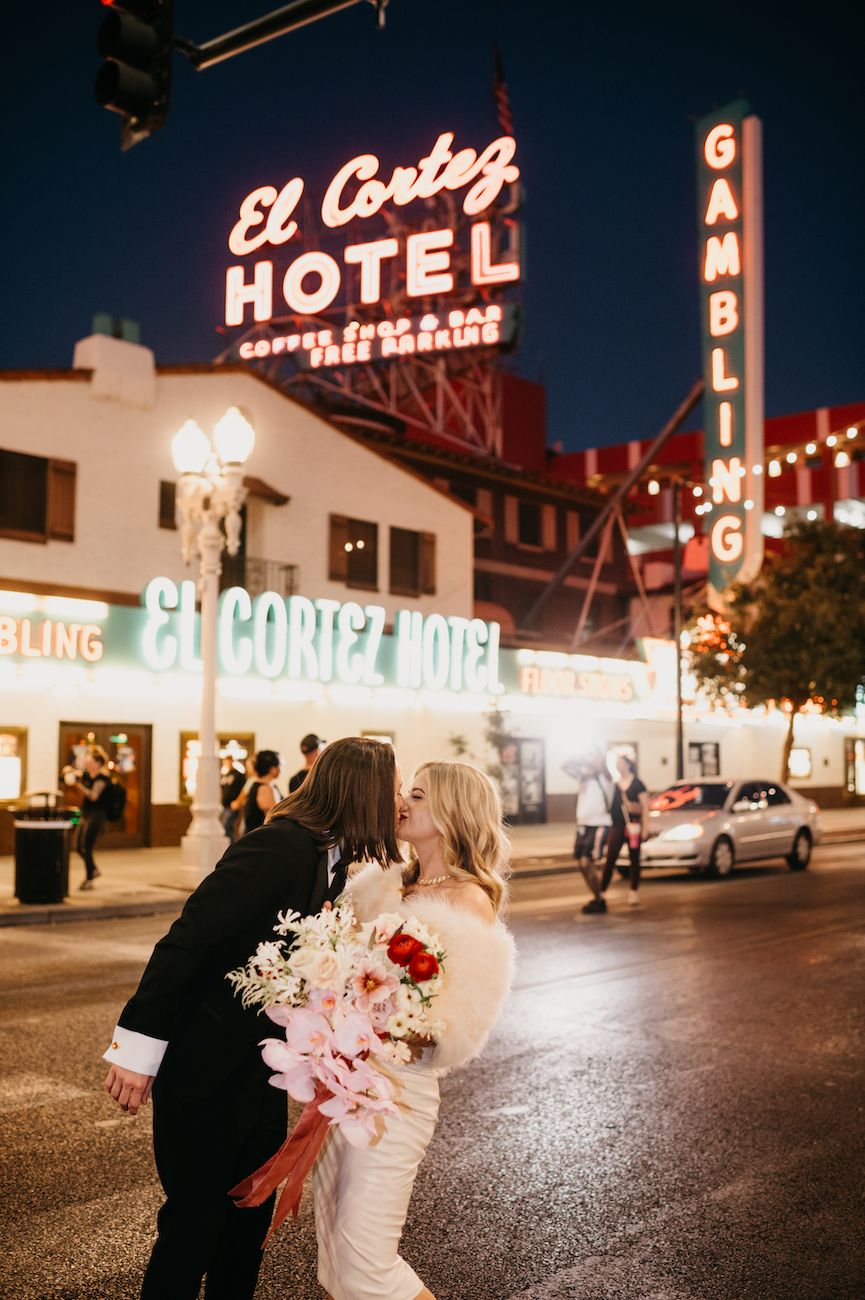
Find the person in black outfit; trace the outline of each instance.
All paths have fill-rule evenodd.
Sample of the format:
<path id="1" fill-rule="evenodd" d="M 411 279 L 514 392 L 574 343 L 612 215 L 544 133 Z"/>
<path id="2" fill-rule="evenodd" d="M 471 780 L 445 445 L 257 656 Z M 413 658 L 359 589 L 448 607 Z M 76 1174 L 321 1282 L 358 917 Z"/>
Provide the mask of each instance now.
<path id="1" fill-rule="evenodd" d="M 607 837 L 605 865 L 601 885 L 601 896 L 605 894 L 611 880 L 618 857 L 626 838 L 629 844 L 630 876 L 629 905 L 637 906 L 641 866 L 641 844 L 646 840 L 647 826 L 646 822 L 649 801 L 646 787 L 638 777 L 636 763 L 625 755 L 619 755 L 616 760 L 619 776 L 611 809 L 612 825 Z"/>
<path id="2" fill-rule="evenodd" d="M 238 798 L 246 782 L 245 774 L 235 766 L 231 758 L 226 758 L 223 763 L 222 771 L 220 779 L 220 793 L 222 809 L 220 820 L 229 839 L 233 841 L 235 837 L 235 827 L 241 811 L 232 807 L 233 802 Z"/>
<path id="3" fill-rule="evenodd" d="M 247 793 L 244 810 L 245 834 L 262 826 L 269 811 L 281 801 L 282 796 L 275 784 L 281 770 L 281 758 L 275 751 L 261 750 L 256 754 L 255 761 L 256 780 L 250 787 Z"/>
<path id="4" fill-rule="evenodd" d="M 252 1300 L 275 1197 L 254 1209 L 239 1209 L 226 1193 L 273 1155 L 287 1136 L 286 1094 L 270 1086 L 258 1043 L 272 1030 L 257 1008 L 244 1008 L 225 975 L 248 962 L 260 942 L 272 940 L 279 913 L 294 909 L 306 916 L 341 894 L 349 864 L 368 858 L 384 866 L 400 857 L 396 831 L 401 773 L 391 746 L 370 739 L 351 737 L 335 742 L 302 789 L 272 810 L 265 825 L 235 842 L 190 898 L 181 915 L 155 949 L 136 993 L 123 1010 L 106 1058 L 112 1063 L 105 1087 L 122 1109 L 135 1114 L 153 1090 L 156 1165 L 167 1197 L 158 1217 L 158 1235 L 143 1283 L 142 1300 L 196 1300 L 204 1274 L 207 1300 Z"/>
<path id="5" fill-rule="evenodd" d="M 76 847 L 85 864 L 86 877 L 79 887 L 82 890 L 93 890 L 93 880 L 101 874 L 92 856 L 95 843 L 107 823 L 107 802 L 110 795 L 110 777 L 107 766 L 107 754 L 99 746 L 92 746 L 89 750 L 85 762 L 85 770 L 76 785 L 82 795 L 81 818 L 77 833 Z"/>
<path id="6" fill-rule="evenodd" d="M 300 743 L 300 748 L 305 760 L 305 766 L 291 777 L 289 784 L 289 793 L 293 793 L 303 782 L 324 749 L 326 742 L 312 732 L 303 737 Z"/>

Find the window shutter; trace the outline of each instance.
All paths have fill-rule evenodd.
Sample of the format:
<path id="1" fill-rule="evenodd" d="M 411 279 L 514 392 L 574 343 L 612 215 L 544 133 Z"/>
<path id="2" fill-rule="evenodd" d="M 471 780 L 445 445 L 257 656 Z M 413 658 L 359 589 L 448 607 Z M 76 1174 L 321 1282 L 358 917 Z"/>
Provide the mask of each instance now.
<path id="1" fill-rule="evenodd" d="M 506 495 L 504 499 L 505 507 L 505 541 L 514 544 L 519 544 L 519 502 L 517 497 Z"/>
<path id="2" fill-rule="evenodd" d="M 161 481 L 159 488 L 159 513 L 158 526 L 163 529 L 176 530 L 176 484 L 172 481 Z"/>
<path id="3" fill-rule="evenodd" d="M 578 512 L 569 510 L 567 513 L 566 524 L 566 545 L 568 553 L 574 550 L 579 543 L 580 537 L 580 516 Z"/>
<path id="4" fill-rule="evenodd" d="M 329 577 L 330 581 L 346 582 L 348 574 L 348 554 L 345 548 L 349 533 L 347 516 L 330 515 L 329 547 Z"/>
<path id="5" fill-rule="evenodd" d="M 542 545 L 544 550 L 556 552 L 557 548 L 557 515 L 556 506 L 552 504 L 543 504 L 542 509 Z"/>
<path id="6" fill-rule="evenodd" d="M 77 468 L 76 463 L 63 460 L 50 459 L 48 463 L 47 486 L 47 534 L 49 539 L 74 542 L 75 504 Z"/>
<path id="7" fill-rule="evenodd" d="M 480 488 L 477 490 L 476 507 L 482 514 L 492 518 L 493 514 L 493 496 L 491 490 Z"/>
<path id="8" fill-rule="evenodd" d="M 420 589 L 422 595 L 436 595 L 436 534 L 422 533 L 420 537 Z"/>

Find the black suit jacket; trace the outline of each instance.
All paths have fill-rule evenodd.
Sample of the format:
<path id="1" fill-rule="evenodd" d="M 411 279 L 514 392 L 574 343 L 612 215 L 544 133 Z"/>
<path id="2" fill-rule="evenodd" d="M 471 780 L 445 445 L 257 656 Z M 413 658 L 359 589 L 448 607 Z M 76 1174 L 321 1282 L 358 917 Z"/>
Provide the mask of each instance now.
<path id="1" fill-rule="evenodd" d="M 258 1053 L 257 1043 L 275 1029 L 258 1009 L 245 1009 L 225 974 L 247 964 L 260 942 L 271 940 L 279 912 L 293 910 L 305 915 L 319 911 L 325 900 L 341 892 L 345 871 L 338 866 L 333 886 L 328 890 L 326 852 L 307 830 L 282 817 L 242 837 L 227 850 L 214 872 L 198 887 L 167 934 L 157 944 L 137 990 L 118 1020 L 121 1026 L 169 1042 L 160 1070 L 160 1083 L 188 1100 L 209 1094 L 252 1053 Z"/>

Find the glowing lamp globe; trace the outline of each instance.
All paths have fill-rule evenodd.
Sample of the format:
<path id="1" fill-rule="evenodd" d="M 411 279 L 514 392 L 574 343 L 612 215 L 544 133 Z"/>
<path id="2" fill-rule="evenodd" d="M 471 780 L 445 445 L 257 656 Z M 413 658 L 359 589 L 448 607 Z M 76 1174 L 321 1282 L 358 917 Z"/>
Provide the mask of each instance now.
<path id="1" fill-rule="evenodd" d="M 192 419 L 188 419 L 172 440 L 172 456 L 175 467 L 180 474 L 201 474 L 212 450 L 210 441 L 197 423 Z"/>
<path id="2" fill-rule="evenodd" d="M 244 464 L 253 448 L 255 440 L 255 432 L 251 425 L 236 406 L 231 406 L 216 426 L 214 432 L 214 440 L 218 455 L 224 464 Z"/>

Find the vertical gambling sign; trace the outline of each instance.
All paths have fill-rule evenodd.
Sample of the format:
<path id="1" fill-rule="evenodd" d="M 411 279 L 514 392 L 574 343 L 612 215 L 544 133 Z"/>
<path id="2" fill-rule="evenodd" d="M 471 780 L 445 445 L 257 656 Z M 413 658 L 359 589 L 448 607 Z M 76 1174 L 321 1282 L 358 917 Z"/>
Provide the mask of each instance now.
<path id="1" fill-rule="evenodd" d="M 705 387 L 704 406 L 706 475 L 711 488 L 712 510 L 705 516 L 709 537 L 709 603 L 720 607 L 732 582 L 752 580 L 760 571 L 763 555 L 761 524 L 763 509 L 763 309 L 762 124 L 741 98 L 696 123 L 700 310 Z"/>

